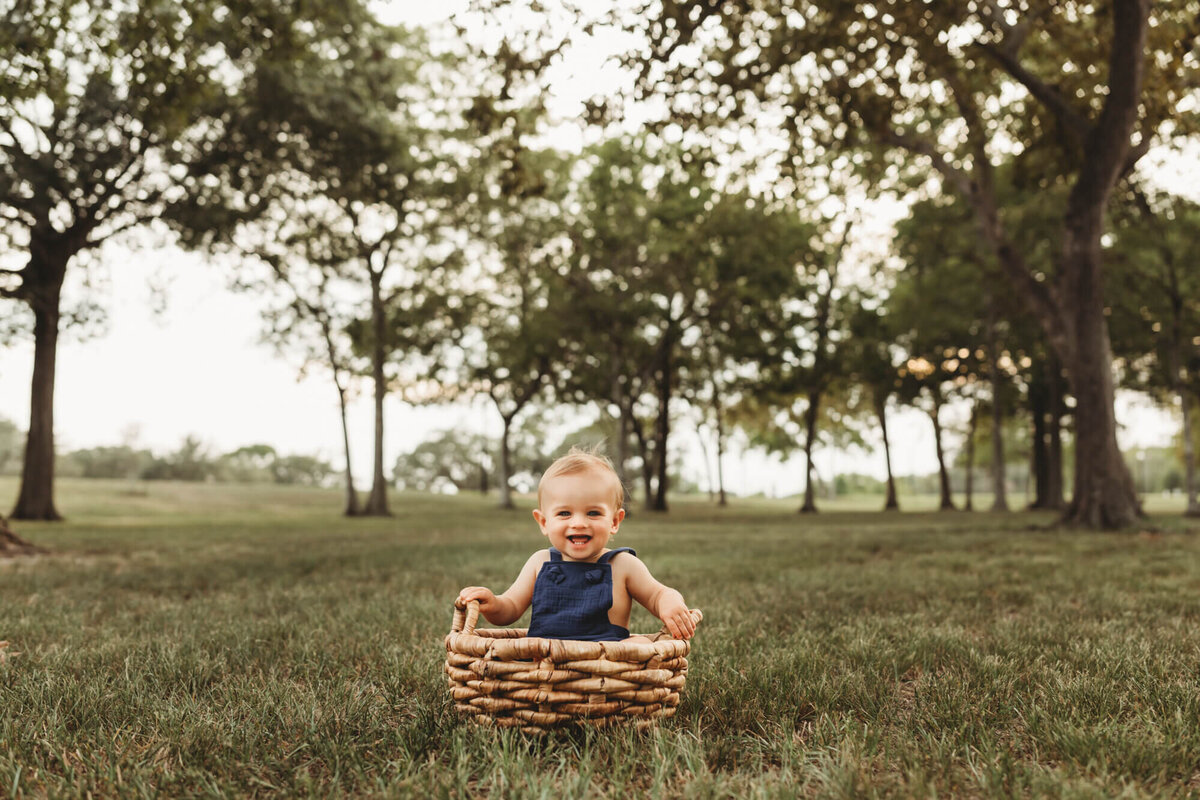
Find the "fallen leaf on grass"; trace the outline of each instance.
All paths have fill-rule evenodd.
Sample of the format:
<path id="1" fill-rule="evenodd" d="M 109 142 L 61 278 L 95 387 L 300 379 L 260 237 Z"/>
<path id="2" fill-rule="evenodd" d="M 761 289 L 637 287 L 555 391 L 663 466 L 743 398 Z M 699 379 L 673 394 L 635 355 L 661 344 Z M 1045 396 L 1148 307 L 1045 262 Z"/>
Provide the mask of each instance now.
<path id="1" fill-rule="evenodd" d="M 19 656 L 21 654 L 17 651 L 9 651 L 6 649 L 10 646 L 10 642 L 6 641 L 0 641 L 0 664 L 6 663 L 9 658 Z"/>

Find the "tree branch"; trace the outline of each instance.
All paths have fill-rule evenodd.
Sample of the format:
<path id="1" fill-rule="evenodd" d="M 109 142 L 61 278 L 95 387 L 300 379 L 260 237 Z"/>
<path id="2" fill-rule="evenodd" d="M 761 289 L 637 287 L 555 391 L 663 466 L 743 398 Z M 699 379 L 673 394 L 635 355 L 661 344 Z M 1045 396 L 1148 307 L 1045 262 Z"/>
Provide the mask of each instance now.
<path id="1" fill-rule="evenodd" d="M 0 297 L 12 299 L 23 300 L 27 297 L 28 292 L 25 288 L 24 281 L 17 288 L 13 289 L 0 287 Z M 4 271 L 13 274 L 19 274 L 17 271 Z"/>
<path id="2" fill-rule="evenodd" d="M 1151 146 L 1151 137 L 1146 131 L 1142 131 L 1139 142 L 1136 146 L 1131 147 L 1119 174 L 1118 179 L 1131 173 L 1137 163 L 1149 150 Z"/>
<path id="3" fill-rule="evenodd" d="M 969 197 L 971 193 L 971 181 L 969 176 L 962 170 L 955 167 L 946 160 L 944 156 L 931 141 L 914 135 L 901 133 L 889 127 L 876 132 L 876 138 L 883 144 L 904 148 L 912 153 L 928 157 L 937 171 L 958 190 L 963 197 Z"/>
<path id="4" fill-rule="evenodd" d="M 1081 142 L 1085 141 L 1093 128 L 1087 118 L 1072 108 L 1065 97 L 1054 87 L 1046 83 L 1028 71 L 1014 54 L 993 44 L 979 42 L 975 45 L 1012 77 L 1022 84 L 1035 98 L 1051 111 L 1059 122 Z"/>
<path id="5" fill-rule="evenodd" d="M 147 212 L 133 215 L 131 219 L 120 225 L 105 232 L 101 238 L 96 239 L 88 238 L 80 249 L 91 249 L 99 246 L 111 237 L 159 218 L 159 214 Z M 89 234 L 105 218 L 100 218 L 91 223 L 88 230 Z"/>
<path id="6" fill-rule="evenodd" d="M 1130 134 L 1137 118 L 1145 72 L 1145 51 L 1149 12 L 1149 0 L 1113 0 L 1113 34 L 1109 70 L 1109 92 L 1099 119 L 1085 141 L 1083 167 L 1072 190 L 1068 206 L 1068 215 L 1094 216 L 1097 226 L 1102 218 L 1108 195 L 1131 155 Z"/>
<path id="7" fill-rule="evenodd" d="M 986 152 L 987 132 L 971 92 L 958 76 L 951 69 L 942 78 L 950 89 L 959 112 L 967 127 L 967 139 L 972 155 L 974 180 L 971 190 L 987 192 L 990 196 L 995 194 L 994 168 Z"/>
<path id="8" fill-rule="evenodd" d="M 118 174 L 109 181 L 94 185 L 89 208 L 101 209 L 114 196 L 119 193 L 123 193 L 126 188 L 140 179 L 145 172 L 145 158 L 140 155 L 131 152 L 128 162 L 123 166 L 118 165 Z M 125 203 L 123 202 L 110 210 L 111 214 L 121 210 Z"/>
<path id="9" fill-rule="evenodd" d="M 29 227 L 34 227 L 37 223 L 37 219 L 33 210 L 22 204 L 15 203 L 13 198 L 9 197 L 0 202 L 0 209 L 6 206 L 13 209 L 15 213 L 12 214 L 0 212 L 0 217 L 10 221 L 25 225 Z"/>
<path id="10" fill-rule="evenodd" d="M 14 161 L 24 163 L 29 170 L 42 177 L 44 185 L 56 191 L 61 199 L 69 198 L 69 192 L 62 181 L 62 177 L 53 167 L 34 155 L 29 153 L 20 145 L 20 141 L 12 127 L 10 118 L 0 115 L 0 130 L 12 140 L 12 144 L 0 144 L 0 148 L 7 152 Z M 36 130 L 43 129 L 23 117 L 19 117 Z M 12 111 L 13 116 L 20 116 Z"/>

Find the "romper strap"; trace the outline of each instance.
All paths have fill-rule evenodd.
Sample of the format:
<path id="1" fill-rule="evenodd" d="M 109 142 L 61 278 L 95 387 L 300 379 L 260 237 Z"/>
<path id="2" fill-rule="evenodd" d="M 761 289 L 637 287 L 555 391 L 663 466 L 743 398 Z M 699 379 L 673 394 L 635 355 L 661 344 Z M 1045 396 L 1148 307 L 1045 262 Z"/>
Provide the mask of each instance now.
<path id="1" fill-rule="evenodd" d="M 610 562 L 612 558 L 621 553 L 628 552 L 632 555 L 636 555 L 636 551 L 628 547 L 620 547 L 622 548 L 617 548 L 603 555 L 598 559 L 597 563 L 602 564 L 606 564 Z"/>
<path id="2" fill-rule="evenodd" d="M 559 550 L 553 547 L 548 548 L 550 555 L 550 562 L 562 562 L 562 556 Z"/>

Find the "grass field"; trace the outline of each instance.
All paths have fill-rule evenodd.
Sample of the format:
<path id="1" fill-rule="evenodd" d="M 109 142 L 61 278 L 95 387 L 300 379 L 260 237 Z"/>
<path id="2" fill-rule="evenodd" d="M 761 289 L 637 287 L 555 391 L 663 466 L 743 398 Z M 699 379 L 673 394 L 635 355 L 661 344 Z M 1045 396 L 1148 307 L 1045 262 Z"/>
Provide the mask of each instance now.
<path id="1" fill-rule="evenodd" d="M 278 488 L 64 481 L 58 491 L 66 524 L 21 524 L 18 532 L 53 551 L 49 556 L 0 563 L 0 638 L 12 642 L 0 664 L 0 797 L 212 796 L 495 797 L 1183 797 L 1200 795 L 1200 539 L 1166 503 L 1142 533 L 1078 533 L 1049 528 L 1047 514 L 833 512 L 801 518 L 792 502 L 754 501 L 719 510 L 701 500 L 679 501 L 669 515 L 632 513 L 614 544 L 634 546 L 653 571 L 705 611 L 679 716 L 651 734 L 581 732 L 535 739 L 475 728 L 455 718 L 440 673 L 453 596 L 469 582 L 504 588 L 542 539 L 526 511 L 501 513 L 480 497 L 396 496 L 392 520 L 341 519 L 338 493 Z M 658 628 L 640 609 L 631 628 Z M 0 498 L 16 496 L 12 482 L 0 481 Z"/>

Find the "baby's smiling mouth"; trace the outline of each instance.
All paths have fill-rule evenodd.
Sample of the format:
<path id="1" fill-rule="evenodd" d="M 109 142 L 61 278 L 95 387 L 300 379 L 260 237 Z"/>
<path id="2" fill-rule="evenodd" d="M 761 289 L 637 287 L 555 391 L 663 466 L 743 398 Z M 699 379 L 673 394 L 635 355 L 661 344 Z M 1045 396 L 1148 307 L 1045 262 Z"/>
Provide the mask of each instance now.
<path id="1" fill-rule="evenodd" d="M 573 544 L 584 544 L 591 540 L 591 535 L 575 534 L 577 535 L 571 535 L 566 538 Z"/>

